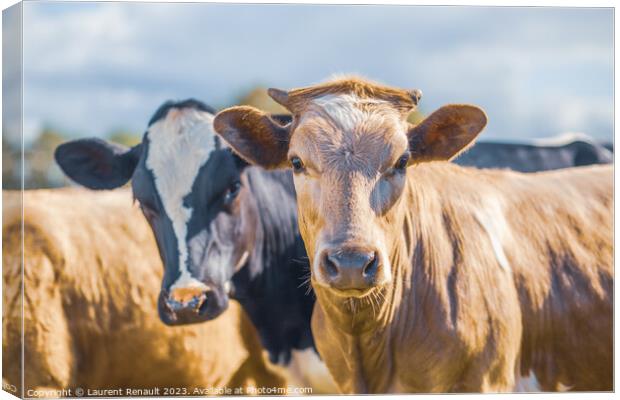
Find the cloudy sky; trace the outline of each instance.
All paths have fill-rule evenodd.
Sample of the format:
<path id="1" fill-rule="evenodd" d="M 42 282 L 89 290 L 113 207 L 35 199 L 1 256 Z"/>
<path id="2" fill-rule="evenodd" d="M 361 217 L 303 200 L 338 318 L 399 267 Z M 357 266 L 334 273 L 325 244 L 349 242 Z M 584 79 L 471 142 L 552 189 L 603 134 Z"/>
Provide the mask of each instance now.
<path id="1" fill-rule="evenodd" d="M 427 113 L 447 102 L 475 103 L 486 110 L 490 119 L 485 138 L 524 140 L 572 131 L 585 132 L 601 140 L 611 140 L 613 132 L 613 14 L 611 9 L 358 6 L 105 3 L 76 3 L 28 2 L 24 4 L 24 124 L 26 139 L 34 137 L 42 126 L 52 126 L 75 136 L 103 135 L 117 128 L 142 132 L 152 112 L 165 100 L 195 97 L 217 107 L 228 106 L 254 85 L 290 88 L 319 82 L 336 73 L 355 73 L 399 87 L 423 89 L 422 111 Z"/>

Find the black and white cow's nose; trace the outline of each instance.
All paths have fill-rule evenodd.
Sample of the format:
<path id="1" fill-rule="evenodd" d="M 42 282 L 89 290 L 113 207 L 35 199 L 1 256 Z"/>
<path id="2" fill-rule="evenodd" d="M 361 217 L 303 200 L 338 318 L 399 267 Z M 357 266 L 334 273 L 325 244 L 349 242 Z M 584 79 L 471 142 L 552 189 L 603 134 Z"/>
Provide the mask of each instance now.
<path id="1" fill-rule="evenodd" d="M 192 287 L 186 288 L 182 287 L 172 289 L 166 299 L 166 301 L 171 310 L 176 312 L 188 308 L 198 310 L 206 301 L 211 291 L 207 291 L 202 288 Z"/>
<path id="2" fill-rule="evenodd" d="M 207 290 L 193 287 L 187 288 L 180 288 L 171 289 L 170 292 L 161 291 L 158 306 L 160 318 L 166 325 L 179 325 L 203 322 L 216 318 L 227 309 L 228 304 L 228 300 L 227 296 L 219 294 L 214 290 Z"/>

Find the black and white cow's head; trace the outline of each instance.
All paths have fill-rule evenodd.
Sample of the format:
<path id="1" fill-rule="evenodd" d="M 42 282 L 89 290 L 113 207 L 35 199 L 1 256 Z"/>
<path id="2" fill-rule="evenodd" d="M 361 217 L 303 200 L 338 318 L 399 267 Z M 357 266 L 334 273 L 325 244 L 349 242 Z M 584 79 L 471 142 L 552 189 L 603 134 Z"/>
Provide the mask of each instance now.
<path id="1" fill-rule="evenodd" d="M 81 139 L 62 144 L 55 152 L 56 161 L 67 175 L 78 183 L 92 189 L 112 189 L 123 185 L 131 179 L 134 197 L 138 202 L 154 233 L 165 269 L 158 305 L 160 318 L 165 324 L 174 325 L 200 322 L 215 318 L 227 308 L 232 275 L 242 267 L 252 252 L 258 215 L 256 203 L 250 194 L 242 171 L 248 165 L 226 148 L 215 133 L 213 127 L 214 110 L 195 99 L 181 102 L 167 102 L 156 111 L 140 144 L 130 149 L 98 139 Z"/>

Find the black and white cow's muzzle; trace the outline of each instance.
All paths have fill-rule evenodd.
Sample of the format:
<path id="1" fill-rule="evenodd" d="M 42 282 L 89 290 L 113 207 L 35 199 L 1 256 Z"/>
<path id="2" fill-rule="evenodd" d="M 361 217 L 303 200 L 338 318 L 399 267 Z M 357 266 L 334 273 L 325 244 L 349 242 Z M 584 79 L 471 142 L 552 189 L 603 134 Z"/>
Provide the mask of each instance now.
<path id="1" fill-rule="evenodd" d="M 168 325 L 178 325 L 204 322 L 215 318 L 222 314 L 228 307 L 232 276 L 247 257 L 247 252 L 235 248 L 232 240 L 222 240 L 217 230 L 210 232 L 203 230 L 187 241 L 188 256 L 188 265 L 175 281 L 168 287 L 163 287 L 159 297 L 158 308 L 161 320 Z"/>
<path id="2" fill-rule="evenodd" d="M 208 321 L 218 317 L 227 309 L 229 300 L 228 294 L 217 288 L 212 289 L 192 291 L 185 300 L 173 297 L 170 294 L 167 290 L 161 290 L 158 302 L 158 310 L 160 318 L 165 324 L 171 326 L 198 323 Z"/>

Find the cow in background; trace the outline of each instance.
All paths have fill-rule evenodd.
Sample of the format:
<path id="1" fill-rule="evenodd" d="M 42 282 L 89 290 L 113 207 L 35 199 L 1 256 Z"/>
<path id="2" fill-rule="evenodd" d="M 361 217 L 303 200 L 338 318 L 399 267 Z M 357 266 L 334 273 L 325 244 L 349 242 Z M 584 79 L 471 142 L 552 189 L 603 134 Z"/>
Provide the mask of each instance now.
<path id="1" fill-rule="evenodd" d="M 22 232 L 24 249 L 23 337 L 25 397 L 33 397 L 27 390 L 70 389 L 160 388 L 162 396 L 164 388 L 179 388 L 169 395 L 193 394 L 195 388 L 254 386 L 282 387 L 286 381 L 265 363 L 256 331 L 241 309 L 234 304 L 213 323 L 172 328 L 161 323 L 155 312 L 162 274 L 161 261 L 150 229 L 137 207 L 132 207 L 131 193 L 127 190 L 99 193 L 73 188 L 66 189 L 26 191 L 23 195 L 19 192 L 3 192 L 3 381 L 21 393 L 22 283 Z M 22 231 L 22 204 L 24 215 Z"/>
<path id="2" fill-rule="evenodd" d="M 608 164 L 613 162 L 613 145 L 607 144 L 607 146 L 597 143 L 585 134 L 567 134 L 551 138 L 535 140 L 529 143 L 498 142 L 488 141 L 478 141 L 454 160 L 456 164 L 481 168 L 506 168 L 522 172 L 533 172 L 597 164 Z"/>

